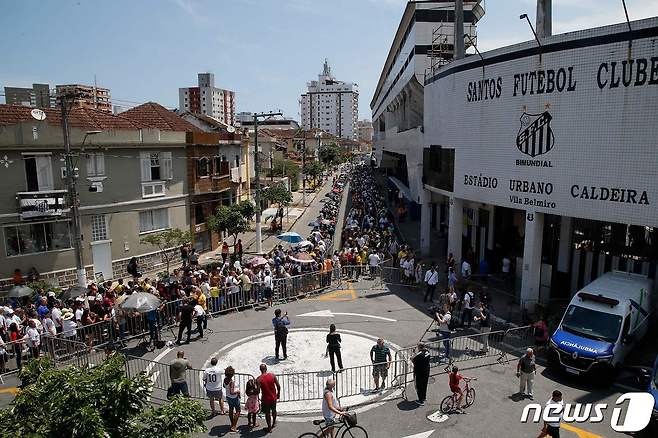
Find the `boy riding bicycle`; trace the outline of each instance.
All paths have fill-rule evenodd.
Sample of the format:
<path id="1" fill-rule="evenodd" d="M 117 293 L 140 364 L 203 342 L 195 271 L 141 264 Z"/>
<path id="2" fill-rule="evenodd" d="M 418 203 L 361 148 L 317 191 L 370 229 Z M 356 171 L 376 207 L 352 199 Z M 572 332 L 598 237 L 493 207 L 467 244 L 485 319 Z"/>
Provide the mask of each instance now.
<path id="1" fill-rule="evenodd" d="M 457 404 L 456 408 L 459 412 L 462 410 L 461 406 L 464 395 L 462 389 L 460 386 L 461 379 L 462 380 L 468 381 L 477 379 L 473 378 L 467 377 L 460 374 L 457 366 L 453 366 L 452 371 L 448 374 L 449 378 L 449 385 L 450 389 L 455 397 L 457 397 Z"/>

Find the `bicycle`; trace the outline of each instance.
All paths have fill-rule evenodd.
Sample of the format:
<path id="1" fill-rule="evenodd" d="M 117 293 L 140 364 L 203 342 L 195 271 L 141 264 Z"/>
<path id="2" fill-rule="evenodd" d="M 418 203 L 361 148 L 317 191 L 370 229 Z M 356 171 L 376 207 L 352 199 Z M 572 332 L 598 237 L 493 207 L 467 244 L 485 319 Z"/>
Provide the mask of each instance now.
<path id="1" fill-rule="evenodd" d="M 334 424 L 334 433 L 336 437 L 347 438 L 368 438 L 368 433 L 364 428 L 355 424 L 350 426 L 347 416 L 341 416 L 340 421 Z M 313 420 L 313 425 L 318 426 L 319 428 L 319 433 L 308 432 L 301 435 L 297 438 L 319 438 L 323 437 L 323 434 L 328 427 L 325 423 L 325 419 L 320 419 L 318 420 Z M 342 435 L 338 435 L 343 428 L 347 428 L 342 433 Z M 346 407 L 345 412 L 349 411 Z M 356 422 L 356 417 L 354 416 L 355 420 Z M 326 436 L 330 436 L 330 434 Z"/>
<path id="2" fill-rule="evenodd" d="M 442 400 L 440 405 L 440 409 L 443 414 L 447 414 L 454 411 L 457 405 L 458 400 L 459 396 L 457 393 L 453 393 Z M 475 389 L 470 387 L 469 382 L 477 379 L 464 378 L 465 383 L 465 387 L 463 392 L 465 395 L 465 404 L 463 404 L 463 408 L 468 408 L 474 403 L 475 399 Z"/>

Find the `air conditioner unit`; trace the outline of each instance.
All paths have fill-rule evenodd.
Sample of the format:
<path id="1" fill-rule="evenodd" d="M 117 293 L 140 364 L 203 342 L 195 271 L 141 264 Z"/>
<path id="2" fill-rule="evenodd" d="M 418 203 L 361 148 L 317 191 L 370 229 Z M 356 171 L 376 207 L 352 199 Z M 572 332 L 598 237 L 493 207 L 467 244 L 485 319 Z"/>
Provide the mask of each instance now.
<path id="1" fill-rule="evenodd" d="M 92 182 L 89 188 L 90 193 L 91 192 L 102 193 L 103 191 L 103 186 L 102 182 L 98 181 L 99 182 Z"/>

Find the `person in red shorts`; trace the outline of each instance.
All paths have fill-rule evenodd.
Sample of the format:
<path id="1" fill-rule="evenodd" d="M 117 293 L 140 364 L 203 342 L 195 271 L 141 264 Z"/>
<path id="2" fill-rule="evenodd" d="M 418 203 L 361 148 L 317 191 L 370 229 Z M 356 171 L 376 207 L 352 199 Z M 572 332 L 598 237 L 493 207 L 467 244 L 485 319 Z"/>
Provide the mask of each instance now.
<path id="1" fill-rule="evenodd" d="M 452 370 L 449 374 L 449 385 L 450 389 L 454 394 L 458 394 L 457 405 L 456 409 L 461 412 L 461 406 L 464 395 L 460 385 L 461 380 L 476 380 L 473 378 L 469 378 L 460 374 L 457 366 L 453 366 Z"/>

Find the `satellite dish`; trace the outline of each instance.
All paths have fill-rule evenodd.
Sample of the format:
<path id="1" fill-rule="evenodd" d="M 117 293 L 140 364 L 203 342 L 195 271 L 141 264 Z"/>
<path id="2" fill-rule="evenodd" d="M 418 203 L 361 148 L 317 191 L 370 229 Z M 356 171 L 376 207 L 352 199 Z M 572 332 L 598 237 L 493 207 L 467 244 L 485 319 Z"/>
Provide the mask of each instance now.
<path id="1" fill-rule="evenodd" d="M 31 110 L 31 116 L 35 119 L 39 121 L 42 121 L 46 119 L 46 114 L 43 110 L 36 108 Z"/>
<path id="2" fill-rule="evenodd" d="M 231 126 L 227 126 L 226 130 L 227 130 L 228 133 L 234 133 L 236 131 L 235 127 Z"/>

